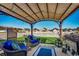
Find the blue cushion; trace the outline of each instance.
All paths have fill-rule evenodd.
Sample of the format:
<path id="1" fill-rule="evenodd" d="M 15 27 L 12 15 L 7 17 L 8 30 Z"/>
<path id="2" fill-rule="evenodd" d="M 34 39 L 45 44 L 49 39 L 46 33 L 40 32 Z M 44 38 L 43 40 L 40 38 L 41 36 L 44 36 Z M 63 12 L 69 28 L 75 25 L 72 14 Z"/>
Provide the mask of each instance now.
<path id="1" fill-rule="evenodd" d="M 38 42 L 38 40 L 31 40 L 31 44 L 32 42 L 33 44 Z"/>
<path id="2" fill-rule="evenodd" d="M 27 46 L 23 45 L 21 45 L 20 48 L 23 49 L 27 49 Z"/>
<path id="3" fill-rule="evenodd" d="M 30 35 L 27 37 L 31 40 L 37 40 L 37 37 L 33 36 L 34 35 Z"/>
<path id="4" fill-rule="evenodd" d="M 4 46 L 4 48 L 9 50 L 13 50 L 12 43 L 12 41 L 11 40 L 7 40 L 4 44 L 3 48 Z"/>
<path id="5" fill-rule="evenodd" d="M 27 47 L 28 46 L 24 45 L 24 43 L 23 43 L 19 45 L 15 42 L 11 41 L 13 40 L 9 40 L 5 42 L 3 47 L 6 49 L 11 50 L 16 50 L 27 49 Z"/>
<path id="6" fill-rule="evenodd" d="M 19 45 L 21 49 L 27 49 L 27 47 L 24 43 L 20 43 Z"/>
<path id="7" fill-rule="evenodd" d="M 33 35 L 29 35 L 28 38 L 32 40 L 33 40 Z"/>
<path id="8" fill-rule="evenodd" d="M 34 37 L 36 36 L 30 35 L 27 37 L 31 40 L 30 41 L 32 44 L 37 43 L 40 41 L 36 40 L 38 38 Z"/>

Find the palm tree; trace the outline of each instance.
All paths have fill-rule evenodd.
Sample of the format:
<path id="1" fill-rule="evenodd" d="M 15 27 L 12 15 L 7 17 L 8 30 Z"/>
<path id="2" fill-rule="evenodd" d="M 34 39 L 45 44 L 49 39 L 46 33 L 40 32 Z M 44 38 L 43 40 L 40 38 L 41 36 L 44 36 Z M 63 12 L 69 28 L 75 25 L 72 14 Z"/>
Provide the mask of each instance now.
<path id="1" fill-rule="evenodd" d="M 38 28 L 34 28 L 35 31 L 39 31 L 39 29 Z"/>
<path id="2" fill-rule="evenodd" d="M 43 30 L 45 33 L 47 30 L 47 28 L 44 27 Z"/>

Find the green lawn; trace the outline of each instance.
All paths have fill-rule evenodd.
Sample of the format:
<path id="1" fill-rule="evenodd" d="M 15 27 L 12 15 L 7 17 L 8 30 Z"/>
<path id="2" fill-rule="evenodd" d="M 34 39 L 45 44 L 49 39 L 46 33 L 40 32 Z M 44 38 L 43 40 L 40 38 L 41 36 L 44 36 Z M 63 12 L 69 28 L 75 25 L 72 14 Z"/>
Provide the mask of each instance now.
<path id="1" fill-rule="evenodd" d="M 18 37 L 17 40 L 25 40 L 25 38 L 23 37 Z"/>
<path id="2" fill-rule="evenodd" d="M 41 43 L 53 44 L 55 44 L 55 43 L 57 39 L 56 37 L 39 37 Z"/>
<path id="3" fill-rule="evenodd" d="M 55 43 L 57 39 L 56 37 L 38 37 L 38 41 L 39 39 L 41 43 L 53 44 L 55 44 Z M 20 37 L 16 39 L 19 41 L 25 40 L 25 38 L 24 37 Z M 26 38 L 28 39 L 27 36 Z"/>
<path id="4" fill-rule="evenodd" d="M 38 41 L 39 39 L 41 43 L 51 44 L 55 44 L 55 43 L 57 39 L 56 37 L 38 37 Z M 17 39 L 12 39 L 14 40 L 18 40 L 16 41 L 21 42 L 25 40 L 25 38 L 23 37 L 18 37 Z M 6 40 L 0 40 L 0 42 L 4 42 Z M 26 41 L 29 39 L 26 37 L 27 38 Z"/>
<path id="5" fill-rule="evenodd" d="M 0 38 L 0 43 L 3 43 L 7 40 L 1 40 Z"/>

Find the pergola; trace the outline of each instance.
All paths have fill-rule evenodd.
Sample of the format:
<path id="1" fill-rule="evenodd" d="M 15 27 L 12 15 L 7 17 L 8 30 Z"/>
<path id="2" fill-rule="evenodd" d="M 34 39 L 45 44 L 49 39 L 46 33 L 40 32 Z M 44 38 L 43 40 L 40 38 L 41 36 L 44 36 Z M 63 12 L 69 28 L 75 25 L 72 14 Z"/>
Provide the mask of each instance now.
<path id="1" fill-rule="evenodd" d="M 60 38 L 62 38 L 62 24 L 63 20 L 64 20 L 77 9 L 79 8 L 79 4 L 77 3 L 1 3 L 0 6 L 0 11 L 5 12 L 7 16 L 8 15 L 9 15 L 16 18 L 29 23 L 30 25 L 31 23 L 31 35 L 33 35 L 33 24 L 35 24 L 37 22 L 44 20 L 54 21 L 58 23 L 60 30 Z"/>

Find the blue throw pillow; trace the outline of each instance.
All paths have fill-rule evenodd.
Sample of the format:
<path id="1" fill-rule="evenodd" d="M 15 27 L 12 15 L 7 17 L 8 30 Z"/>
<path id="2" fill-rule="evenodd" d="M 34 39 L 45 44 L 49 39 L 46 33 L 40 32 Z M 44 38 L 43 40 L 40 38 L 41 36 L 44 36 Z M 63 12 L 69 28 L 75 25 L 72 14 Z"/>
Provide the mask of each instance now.
<path id="1" fill-rule="evenodd" d="M 26 45 L 24 43 L 20 43 L 19 45 L 21 49 L 27 49 Z"/>
<path id="2" fill-rule="evenodd" d="M 3 46 L 4 48 L 9 50 L 13 50 L 12 43 L 14 43 L 10 40 L 7 40 L 4 44 Z"/>
<path id="3" fill-rule="evenodd" d="M 23 43 L 26 47 L 26 42 L 24 42 Z"/>
<path id="4" fill-rule="evenodd" d="M 12 42 L 12 46 L 14 50 L 20 50 L 21 49 L 19 45 L 18 44 L 14 42 L 13 44 Z"/>

